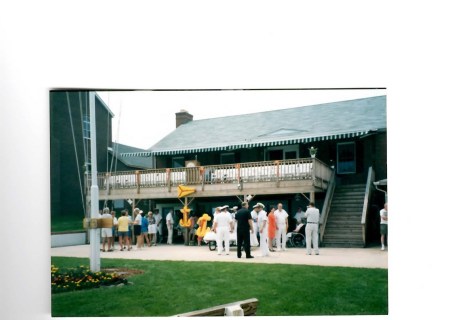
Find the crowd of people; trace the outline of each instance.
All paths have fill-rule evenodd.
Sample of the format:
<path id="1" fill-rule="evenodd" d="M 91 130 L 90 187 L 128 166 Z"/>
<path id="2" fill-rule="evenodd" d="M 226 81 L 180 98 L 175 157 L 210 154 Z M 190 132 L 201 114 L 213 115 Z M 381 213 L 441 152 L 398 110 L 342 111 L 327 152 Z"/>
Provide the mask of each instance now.
<path id="1" fill-rule="evenodd" d="M 244 248 L 246 258 L 253 258 L 250 247 L 259 246 L 262 257 L 269 256 L 270 252 L 287 251 L 287 243 L 290 230 L 304 235 L 306 242 L 306 254 L 310 256 L 313 250 L 317 256 L 319 252 L 319 229 L 320 213 L 312 201 L 304 212 L 300 206 L 292 219 L 280 203 L 276 206 L 270 205 L 267 211 L 265 205 L 259 202 L 253 206 L 251 212 L 247 202 L 243 202 L 240 209 L 236 206 L 231 208 L 227 205 L 216 207 L 212 218 L 206 213 L 201 218 L 192 213 L 189 217 L 189 225 L 183 233 L 185 244 L 193 245 L 197 239 L 197 245 L 201 246 L 205 236 L 209 232 L 215 233 L 214 240 L 217 244 L 217 254 L 230 255 L 230 242 L 235 241 L 237 248 L 237 255 L 240 259 Z M 111 252 L 115 250 L 115 239 L 118 238 L 119 251 L 132 250 L 134 242 L 138 251 L 146 246 L 150 247 L 162 242 L 163 236 L 163 218 L 159 210 L 149 211 L 145 214 L 140 208 L 134 208 L 132 216 L 127 209 L 122 210 L 118 219 L 115 212 L 106 207 L 100 213 L 102 218 L 112 219 L 112 227 L 101 227 L 101 252 Z M 387 215 L 387 202 L 380 213 L 381 250 L 385 250 L 388 220 Z M 164 218 L 167 229 L 167 244 L 172 245 L 176 216 L 171 209 Z M 207 227 L 209 221 L 211 228 Z"/>
<path id="2" fill-rule="evenodd" d="M 269 252 L 274 252 L 273 243 L 275 239 L 276 247 L 276 251 L 287 251 L 287 236 L 289 228 L 289 215 L 283 208 L 282 202 L 275 206 L 270 206 L 268 213 L 265 209 L 265 205 L 259 202 L 253 206 L 253 210 L 249 212 L 249 206 L 247 202 L 243 202 L 241 209 L 237 211 L 234 217 L 234 225 L 232 221 L 229 232 L 233 232 L 233 228 L 237 228 L 237 255 L 240 259 L 242 255 L 241 249 L 243 244 L 245 252 L 247 258 L 254 258 L 251 254 L 251 246 L 255 245 L 260 247 L 261 255 L 263 257 L 269 256 Z M 318 224 L 320 216 L 319 210 L 315 207 L 312 201 L 305 213 L 300 208 L 294 217 L 296 225 L 294 231 L 299 232 L 304 218 L 306 225 L 305 231 L 306 239 L 307 254 L 311 254 L 311 238 L 316 256 L 319 254 L 318 243 Z M 218 254 L 222 253 L 222 237 L 217 237 L 218 245 Z M 228 206 L 218 208 L 223 212 L 229 215 L 227 210 Z M 221 220 L 217 219 L 217 226 Z M 225 245 L 227 245 L 227 240 L 225 237 Z M 226 255 L 228 253 L 227 248 L 225 248 Z M 226 226 L 222 223 L 222 228 Z M 216 217 L 215 222 L 214 226 L 216 226 Z"/>
<path id="3" fill-rule="evenodd" d="M 115 250 L 115 238 L 118 237 L 119 251 L 132 250 L 132 240 L 133 232 L 136 239 L 136 245 L 137 249 L 141 249 L 146 245 L 149 247 L 157 245 L 157 233 L 162 234 L 162 218 L 158 211 L 155 215 L 151 210 L 146 214 L 138 208 L 134 208 L 134 220 L 127 209 L 121 210 L 121 216 L 117 219 L 115 211 L 110 211 L 108 207 L 105 207 L 100 213 L 102 219 L 112 219 L 112 227 L 105 227 L 101 228 L 102 247 L 101 252 L 111 252 Z"/>
<path id="4" fill-rule="evenodd" d="M 265 205 L 259 202 L 253 206 L 251 212 L 247 202 L 243 202 L 240 209 L 236 207 L 231 208 L 227 205 L 215 208 L 212 221 L 210 231 L 214 233 L 217 246 L 217 254 L 229 255 L 231 238 L 235 239 L 237 248 L 237 257 L 241 258 L 243 248 L 246 258 L 254 258 L 251 254 L 251 246 L 260 246 L 261 257 L 269 256 L 270 252 L 287 250 L 287 239 L 290 222 L 295 224 L 295 231 L 300 232 L 300 227 L 305 226 L 303 230 L 306 238 L 307 254 L 311 254 L 311 243 L 314 249 L 315 254 L 319 254 L 318 243 L 318 226 L 320 214 L 312 201 L 305 212 L 300 207 L 292 219 L 280 203 L 276 206 L 270 206 L 267 212 Z M 101 252 L 110 252 L 115 250 L 115 240 L 117 236 L 120 251 L 130 251 L 133 247 L 133 237 L 137 249 L 154 246 L 161 242 L 163 235 L 163 218 L 159 210 L 149 211 L 145 214 L 140 208 L 134 208 L 132 216 L 127 209 L 122 210 L 118 219 L 115 212 L 106 207 L 101 212 L 102 218 L 113 219 L 112 227 L 102 228 L 101 232 L 102 242 Z M 197 237 L 197 245 L 201 247 L 204 234 L 200 235 L 198 228 L 207 225 L 205 220 L 192 213 L 189 217 L 190 222 L 184 235 L 186 244 L 194 244 Z M 165 221 L 167 229 L 167 244 L 173 244 L 173 235 L 176 216 L 172 210 L 166 214 Z"/>

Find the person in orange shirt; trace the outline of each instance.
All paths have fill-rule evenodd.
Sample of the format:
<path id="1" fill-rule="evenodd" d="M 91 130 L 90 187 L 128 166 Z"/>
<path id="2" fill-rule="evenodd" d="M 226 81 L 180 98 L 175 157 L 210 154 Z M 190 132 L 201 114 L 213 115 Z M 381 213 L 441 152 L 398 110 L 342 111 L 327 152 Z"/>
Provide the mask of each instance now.
<path id="1" fill-rule="evenodd" d="M 274 206 L 270 206 L 270 211 L 268 214 L 268 241 L 269 251 L 273 252 L 275 251 L 273 248 L 273 239 L 275 238 L 276 232 L 276 222 L 274 212 L 275 212 L 275 208 Z"/>

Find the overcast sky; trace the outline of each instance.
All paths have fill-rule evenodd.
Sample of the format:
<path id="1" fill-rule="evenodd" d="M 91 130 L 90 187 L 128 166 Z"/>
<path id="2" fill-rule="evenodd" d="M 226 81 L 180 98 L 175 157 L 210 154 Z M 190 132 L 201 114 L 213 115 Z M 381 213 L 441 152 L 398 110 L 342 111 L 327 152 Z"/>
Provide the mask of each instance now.
<path id="1" fill-rule="evenodd" d="M 112 141 L 144 149 L 149 148 L 175 129 L 175 113 L 183 109 L 187 110 L 194 116 L 194 120 L 213 118 L 295 107 L 382 95 L 386 94 L 386 90 L 374 89 L 342 89 L 338 90 L 300 90 L 288 91 L 284 90 L 248 91 L 241 90 L 225 91 L 187 91 L 167 92 L 145 91 L 107 92 L 97 92 L 114 113 Z M 282 124 L 274 123 L 273 126 L 282 126 Z"/>

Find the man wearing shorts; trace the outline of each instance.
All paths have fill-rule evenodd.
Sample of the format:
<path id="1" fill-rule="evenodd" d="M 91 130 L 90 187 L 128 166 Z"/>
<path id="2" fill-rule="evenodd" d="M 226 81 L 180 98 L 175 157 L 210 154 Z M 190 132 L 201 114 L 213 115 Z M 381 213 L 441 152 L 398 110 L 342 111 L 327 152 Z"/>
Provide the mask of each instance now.
<path id="1" fill-rule="evenodd" d="M 384 251 L 385 249 L 385 238 L 388 233 L 388 204 L 386 203 L 385 202 L 384 207 L 381 211 L 380 209 L 380 224 L 381 244 L 381 250 Z"/>
<path id="2" fill-rule="evenodd" d="M 125 209 L 121 212 L 122 216 L 118 219 L 118 231 L 119 239 L 120 251 L 123 251 L 126 244 L 128 246 L 128 250 L 131 250 L 131 248 L 128 234 L 130 221 L 128 217 L 128 213 Z"/>
<path id="3" fill-rule="evenodd" d="M 105 252 L 105 244 L 107 241 L 108 252 L 114 251 L 111 249 L 112 237 L 112 229 L 113 228 L 109 227 L 107 228 L 101 228 L 102 244 L 102 252 Z M 112 220 L 112 216 L 109 212 L 109 208 L 105 207 L 103 210 L 103 214 L 102 214 L 101 218 L 107 220 Z"/>

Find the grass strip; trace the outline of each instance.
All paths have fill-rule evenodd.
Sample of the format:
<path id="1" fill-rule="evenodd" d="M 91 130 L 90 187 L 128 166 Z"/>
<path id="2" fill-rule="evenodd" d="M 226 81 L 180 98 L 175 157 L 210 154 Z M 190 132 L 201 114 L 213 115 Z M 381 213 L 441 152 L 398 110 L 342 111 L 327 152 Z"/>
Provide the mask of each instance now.
<path id="1" fill-rule="evenodd" d="M 142 274 L 133 275 L 127 279 L 134 284 L 121 287 L 108 287 L 56 294 L 52 294 L 52 317 L 69 316 L 73 317 L 84 316 L 169 316 L 255 297 L 259 300 L 257 315 L 262 316 L 342 315 L 386 315 L 388 311 L 388 271 L 384 269 L 351 268 L 277 264 L 250 264 L 225 262 L 144 261 L 140 260 L 104 259 L 101 268 L 126 268 L 143 270 Z M 81 265 L 89 265 L 89 260 L 85 258 L 52 257 L 52 264 L 58 267 L 75 267 Z"/>

